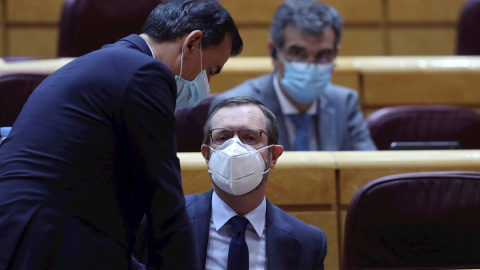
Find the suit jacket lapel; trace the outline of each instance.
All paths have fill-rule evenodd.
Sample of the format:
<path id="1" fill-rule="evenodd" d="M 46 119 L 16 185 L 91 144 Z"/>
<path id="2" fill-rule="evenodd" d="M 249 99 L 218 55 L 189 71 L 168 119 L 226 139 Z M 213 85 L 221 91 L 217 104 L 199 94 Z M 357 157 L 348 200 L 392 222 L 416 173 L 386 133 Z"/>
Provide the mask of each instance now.
<path id="1" fill-rule="evenodd" d="M 319 117 L 317 117 L 317 126 L 318 142 L 318 150 L 325 150 L 323 151 L 333 150 L 337 149 L 336 145 L 338 144 L 337 140 L 336 127 L 335 113 L 334 108 L 330 105 L 331 102 L 324 93 L 319 100 L 317 110 Z M 325 91 L 329 91 L 328 87 Z"/>
<path id="2" fill-rule="evenodd" d="M 291 236 L 291 231 L 294 229 L 292 224 L 287 221 L 280 214 L 279 216 L 274 208 L 267 199 L 266 218 L 266 237 L 267 241 L 266 246 L 267 250 L 266 253 L 268 257 L 268 269 L 297 269 L 300 263 L 300 255 L 302 251 L 302 247 L 298 240 Z"/>
<path id="3" fill-rule="evenodd" d="M 281 109 L 274 87 L 273 83 L 273 79 L 278 75 L 276 71 L 269 74 L 271 75 L 265 77 L 266 80 L 263 89 L 259 89 L 261 97 L 260 98 L 263 102 L 266 107 L 270 109 L 275 116 L 279 125 L 279 139 L 278 143 L 284 147 L 284 151 L 291 151 L 289 140 L 284 116 Z"/>

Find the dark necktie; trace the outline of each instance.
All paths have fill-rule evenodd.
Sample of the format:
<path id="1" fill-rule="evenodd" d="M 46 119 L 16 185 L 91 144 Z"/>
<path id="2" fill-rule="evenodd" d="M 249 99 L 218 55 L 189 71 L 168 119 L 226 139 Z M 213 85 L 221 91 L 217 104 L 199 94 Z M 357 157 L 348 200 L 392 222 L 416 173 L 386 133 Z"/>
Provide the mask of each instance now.
<path id="1" fill-rule="evenodd" d="M 308 128 L 310 125 L 312 115 L 308 114 L 297 114 L 295 115 L 290 115 L 290 118 L 295 125 L 297 130 L 296 133 L 295 141 L 294 150 L 299 151 L 309 151 Z"/>
<path id="2" fill-rule="evenodd" d="M 245 234 L 246 228 L 249 223 L 248 219 L 242 216 L 236 216 L 232 217 L 229 221 L 232 226 L 234 230 L 234 233 L 230 243 L 228 255 L 228 263 L 227 270 L 249 270 L 249 257 L 248 248 L 247 244 L 245 240 Z"/>

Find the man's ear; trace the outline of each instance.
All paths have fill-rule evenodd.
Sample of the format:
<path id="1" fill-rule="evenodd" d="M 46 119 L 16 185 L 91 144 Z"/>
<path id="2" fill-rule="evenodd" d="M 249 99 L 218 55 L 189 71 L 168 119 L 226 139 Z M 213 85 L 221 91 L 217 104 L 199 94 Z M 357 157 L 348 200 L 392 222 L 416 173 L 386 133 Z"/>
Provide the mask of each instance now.
<path id="1" fill-rule="evenodd" d="M 273 145 L 270 149 L 271 153 L 270 158 L 270 169 L 272 169 L 274 168 L 279 157 L 282 155 L 283 151 L 283 146 L 279 145 Z"/>
<path id="2" fill-rule="evenodd" d="M 274 43 L 272 42 L 274 41 L 269 40 L 268 43 L 268 48 L 270 57 L 272 57 L 272 59 L 276 59 L 277 55 L 277 49 Z"/>
<path id="3" fill-rule="evenodd" d="M 341 46 L 339 43 L 336 47 L 335 55 L 335 59 L 337 57 L 341 48 Z"/>
<path id="4" fill-rule="evenodd" d="M 182 46 L 184 51 L 184 58 L 188 57 L 188 56 L 194 52 L 196 48 L 198 49 L 200 48 L 201 40 L 203 35 L 201 31 L 199 30 L 195 30 L 193 31 L 187 35 Z"/>
<path id="5" fill-rule="evenodd" d="M 208 166 L 209 161 L 210 157 L 210 151 L 211 151 L 209 146 L 204 144 L 201 147 L 201 152 L 206 162 L 207 166 Z"/>
<path id="6" fill-rule="evenodd" d="M 274 44 L 272 40 L 269 40 L 268 43 L 269 54 L 271 58 L 272 62 L 272 66 L 273 65 L 275 69 L 278 69 L 279 65 L 278 54 L 278 49 L 275 44 Z"/>

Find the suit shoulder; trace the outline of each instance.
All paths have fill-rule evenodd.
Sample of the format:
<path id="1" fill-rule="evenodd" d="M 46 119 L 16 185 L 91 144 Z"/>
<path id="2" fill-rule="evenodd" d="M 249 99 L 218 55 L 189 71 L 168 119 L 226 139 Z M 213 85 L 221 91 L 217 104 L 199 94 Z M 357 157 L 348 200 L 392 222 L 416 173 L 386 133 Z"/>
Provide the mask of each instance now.
<path id="1" fill-rule="evenodd" d="M 238 96 L 247 96 L 259 99 L 263 91 L 267 88 L 266 85 L 272 82 L 272 73 L 264 75 L 258 77 L 247 80 L 236 86 L 216 96 L 212 102 L 210 109 L 211 110 L 215 105 L 228 98 Z"/>
<path id="2" fill-rule="evenodd" d="M 358 96 L 358 91 L 354 90 L 355 89 L 349 88 L 344 86 L 331 84 L 326 90 L 326 93 L 329 95 L 342 95 L 340 96 L 351 95 Z"/>

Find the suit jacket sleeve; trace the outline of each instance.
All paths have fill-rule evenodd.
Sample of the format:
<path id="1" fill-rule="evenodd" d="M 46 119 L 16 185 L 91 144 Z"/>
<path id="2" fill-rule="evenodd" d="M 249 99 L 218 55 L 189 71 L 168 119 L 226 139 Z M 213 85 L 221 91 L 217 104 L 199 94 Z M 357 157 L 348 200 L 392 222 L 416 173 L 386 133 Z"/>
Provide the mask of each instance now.
<path id="1" fill-rule="evenodd" d="M 348 139 L 349 145 L 347 149 L 350 150 L 377 150 L 375 145 L 371 138 L 369 129 L 364 119 L 363 113 L 360 109 L 358 101 L 358 93 L 352 90 L 350 94 L 346 97 L 347 108 L 348 134 L 349 138 Z"/>
<path id="2" fill-rule="evenodd" d="M 174 116 L 176 88 L 170 74 L 163 68 L 154 62 L 141 67 L 132 78 L 121 100 L 123 130 L 126 137 L 122 143 L 124 154 L 130 157 L 128 167 L 131 174 L 131 179 L 135 179 L 138 190 L 147 219 L 147 235 L 149 247 L 149 261 L 147 267 L 153 267 L 157 269 L 199 269 L 198 259 L 195 251 L 192 230 L 185 207 L 185 202 L 181 184 L 179 160 L 176 155 L 175 130 L 175 120 Z"/>

